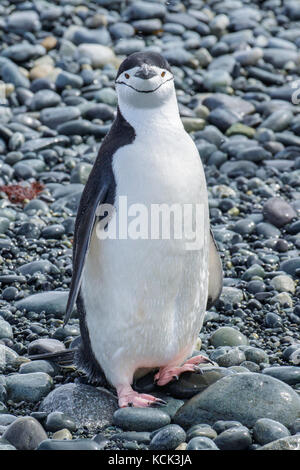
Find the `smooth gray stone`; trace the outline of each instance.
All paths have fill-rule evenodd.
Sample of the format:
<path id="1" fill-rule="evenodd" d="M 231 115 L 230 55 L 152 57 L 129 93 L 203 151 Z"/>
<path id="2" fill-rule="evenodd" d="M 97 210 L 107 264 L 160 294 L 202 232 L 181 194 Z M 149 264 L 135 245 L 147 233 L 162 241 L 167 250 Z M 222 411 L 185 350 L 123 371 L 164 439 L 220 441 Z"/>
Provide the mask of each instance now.
<path id="1" fill-rule="evenodd" d="M 292 219 L 298 217 L 295 211 L 291 205 L 283 199 L 278 197 L 274 197 L 269 199 L 263 206 L 263 214 L 265 219 L 272 224 L 279 228 L 287 224 L 292 221 Z"/>
<path id="2" fill-rule="evenodd" d="M 98 388 L 88 385 L 70 383 L 61 386 L 53 390 L 41 403 L 39 410 L 49 413 L 55 411 L 59 411 L 69 416 L 74 421 L 77 428 L 87 427 L 91 431 L 112 425 L 113 415 L 118 407 L 116 398 L 114 395 L 103 388 L 99 387 Z"/>
<path id="3" fill-rule="evenodd" d="M 139 443 L 142 443 L 149 444 L 151 440 L 150 436 L 150 432 L 149 432 L 148 432 L 126 431 L 128 432 L 121 432 L 113 435 L 110 439 L 116 441 L 116 440 L 135 441 Z M 94 437 L 94 440 L 98 441 Z"/>
<path id="4" fill-rule="evenodd" d="M 129 24 L 124 22 L 117 22 L 109 26 L 109 30 L 114 39 L 127 38 L 134 36 L 135 32 L 134 28 Z"/>
<path id="5" fill-rule="evenodd" d="M 300 367 L 292 366 L 281 366 L 277 367 L 269 367 L 263 370 L 263 374 L 265 374 L 276 378 L 290 385 L 295 385 L 299 383 L 300 383 Z"/>
<path id="6" fill-rule="evenodd" d="M 279 268 L 281 269 L 279 270 L 286 272 L 286 273 L 296 277 L 296 271 L 300 269 L 300 257 L 296 257 L 296 258 L 286 260 L 281 263 Z"/>
<path id="7" fill-rule="evenodd" d="M 152 439 L 150 443 L 149 450 L 171 450 L 175 449 L 180 444 L 185 441 L 186 435 L 185 431 L 179 426 L 175 424 L 171 424 L 164 427 L 155 434 Z"/>
<path id="8" fill-rule="evenodd" d="M 173 421 L 185 428 L 189 427 L 194 424 L 204 422 L 211 424 L 220 419 L 227 420 L 235 420 L 240 422 L 247 427 L 253 426 L 257 420 L 263 416 L 276 420 L 288 427 L 300 416 L 300 399 L 296 392 L 289 386 L 278 380 L 265 374 L 249 373 L 234 374 L 217 381 L 201 393 L 195 396 L 186 403 L 176 414 Z M 256 403 L 255 407 L 251 404 Z"/>
<path id="9" fill-rule="evenodd" d="M 70 86 L 73 88 L 81 88 L 83 85 L 83 81 L 80 75 L 77 75 L 69 72 L 63 71 L 57 76 L 55 84 L 56 84 L 57 88 L 62 89 L 68 86 Z"/>
<path id="10" fill-rule="evenodd" d="M 42 442 L 41 442 L 37 448 L 37 450 L 44 450 L 48 451 L 51 450 L 57 451 L 61 450 L 68 451 L 73 451 L 80 450 L 84 451 L 97 450 L 101 450 L 101 446 L 94 441 L 90 439 L 85 439 L 63 440 L 50 439 L 46 439 Z"/>
<path id="11" fill-rule="evenodd" d="M 53 385 L 53 381 L 51 377 L 47 374 L 43 372 L 34 372 L 36 373 L 20 374 L 13 374 L 6 377 L 6 385 L 8 394 L 8 398 L 16 402 L 23 401 L 31 402 L 32 403 L 40 401 L 43 397 L 49 393 Z"/>
<path id="12" fill-rule="evenodd" d="M 24 153 L 29 152 L 35 152 L 43 150 L 51 147 L 57 145 L 63 145 L 63 146 L 69 143 L 69 140 L 67 136 L 62 135 L 60 136 L 45 138 L 40 138 L 25 142 L 23 146 L 22 146 L 20 150 Z"/>
<path id="13" fill-rule="evenodd" d="M 66 350 L 65 346 L 62 342 L 52 338 L 41 338 L 31 342 L 28 346 L 28 354 L 30 355 L 34 355 L 48 353 L 53 353 L 60 352 Z"/>
<path id="14" fill-rule="evenodd" d="M 169 415 L 162 410 L 153 408 L 133 408 L 127 407 L 118 409 L 114 414 L 113 420 L 113 424 L 120 427 L 125 430 L 136 431 L 152 431 L 159 428 L 164 426 L 170 424 L 170 419 Z"/>
<path id="15" fill-rule="evenodd" d="M 20 300 L 15 303 L 16 308 L 20 310 L 33 311 L 39 313 L 44 310 L 46 314 L 53 315 L 57 318 L 62 318 L 64 315 L 68 296 L 68 292 L 64 291 L 50 291 L 31 295 Z"/>
<path id="16" fill-rule="evenodd" d="M 44 274 L 59 274 L 59 271 L 57 267 L 52 263 L 47 260 L 38 260 L 26 264 L 19 267 L 18 270 L 22 275 L 32 275 L 36 273 L 36 272 L 40 272 Z"/>
<path id="17" fill-rule="evenodd" d="M 0 425 L 3 426 L 8 426 L 17 419 L 17 417 L 11 414 L 0 414 Z"/>
<path id="18" fill-rule="evenodd" d="M 31 110 L 36 111 L 38 111 L 45 108 L 58 106 L 57 105 L 61 103 L 61 97 L 55 92 L 51 90 L 41 90 L 37 92 L 36 92 L 29 104 Z"/>
<path id="19" fill-rule="evenodd" d="M 51 376 L 51 377 L 55 376 L 58 372 L 58 367 L 54 365 L 50 362 L 45 360 L 34 360 L 34 361 L 22 364 L 19 370 L 20 375 L 21 374 L 25 374 L 37 372 L 42 372 L 47 374 Z"/>
<path id="20" fill-rule="evenodd" d="M 217 446 L 220 450 L 245 450 L 251 445 L 252 441 L 249 431 L 246 426 L 240 426 L 236 427 L 233 427 L 224 431 L 215 438 L 214 441 Z"/>
<path id="21" fill-rule="evenodd" d="M 300 434 L 296 434 L 296 435 L 282 438 L 278 439 L 263 446 L 256 450 L 266 450 L 264 451 L 271 450 L 299 450 L 300 442 Z"/>
<path id="22" fill-rule="evenodd" d="M 195 437 L 190 440 L 187 446 L 186 450 L 219 450 L 219 449 L 212 439 L 204 436 L 202 437 Z"/>
<path id="23" fill-rule="evenodd" d="M 11 443 L 16 449 L 21 450 L 35 450 L 38 446 L 43 440 L 47 439 L 47 435 L 45 431 L 39 422 L 35 419 L 26 415 L 25 417 L 20 417 L 11 423 L 5 432 L 2 437 Z"/>
<path id="24" fill-rule="evenodd" d="M 222 346 L 232 346 L 247 345 L 248 341 L 247 337 L 236 328 L 228 327 L 219 327 L 211 336 L 210 339 L 211 344 L 215 347 Z"/>
<path id="25" fill-rule="evenodd" d="M 10 58 L 13 62 L 23 62 L 27 60 L 42 56 L 46 53 L 45 48 L 39 44 L 35 45 L 24 42 L 20 44 L 15 44 L 6 48 L 6 49 L 2 51 L 2 56 Z"/>
<path id="26" fill-rule="evenodd" d="M 254 438 L 259 444 L 264 445 L 279 439 L 289 436 L 290 434 L 289 430 L 285 426 L 278 422 L 267 418 L 262 418 L 257 420 L 254 426 L 253 430 L 253 434 Z"/>
<path id="27" fill-rule="evenodd" d="M 266 62 L 270 62 L 273 66 L 280 69 L 284 67 L 286 63 L 290 61 L 295 62 L 296 62 L 297 58 L 297 52 L 292 50 L 287 49 L 269 48 L 265 48 L 267 49 L 263 49 L 263 57 Z"/>
<path id="28" fill-rule="evenodd" d="M 10 14 L 7 18 L 7 28 L 11 31 L 18 33 L 31 32 L 35 32 L 41 29 L 41 24 L 37 12 L 32 10 L 28 10 L 26 11 L 17 11 Z"/>
<path id="29" fill-rule="evenodd" d="M 72 38 L 70 38 L 74 44 L 79 45 L 83 43 L 89 43 L 100 44 L 106 46 L 111 43 L 111 38 L 109 33 L 105 27 L 94 29 L 88 29 L 84 27 L 80 27 L 75 30 Z"/>
<path id="30" fill-rule="evenodd" d="M 42 123 L 50 128 L 55 129 L 61 124 L 68 121 L 76 119 L 80 117 L 80 111 L 77 107 L 71 106 L 61 106 L 63 107 L 47 108 L 43 109 L 40 114 L 40 118 Z"/>
<path id="31" fill-rule="evenodd" d="M 163 4 L 151 2 L 151 3 L 144 1 L 135 1 L 130 7 L 124 11 L 123 15 L 124 19 L 135 20 L 144 19 L 159 18 L 163 19 L 165 16 L 167 11 L 165 6 Z"/>
<path id="32" fill-rule="evenodd" d="M 51 432 L 55 432 L 62 429 L 67 429 L 71 431 L 75 431 L 76 430 L 76 426 L 74 420 L 62 412 L 56 411 L 50 413 L 47 417 L 45 424 L 45 428 L 46 430 Z"/>
<path id="33" fill-rule="evenodd" d="M 8 365 L 12 365 L 15 366 L 20 363 L 21 360 L 20 357 L 15 351 L 8 347 L 2 344 L 0 344 L 0 370 L 4 368 Z"/>
<path id="34" fill-rule="evenodd" d="M 173 381 L 164 387 L 165 391 L 172 396 L 180 398 L 190 398 L 206 389 L 208 387 L 213 383 L 228 375 L 232 373 L 231 371 L 222 367 L 216 367 L 215 366 L 202 368 L 203 372 L 202 374 L 198 374 L 191 372 L 186 372 L 180 375 L 178 381 Z M 165 409 L 164 407 L 164 411 L 169 412 Z"/>
<path id="35" fill-rule="evenodd" d="M 257 224 L 256 229 L 257 233 L 265 238 L 277 238 L 281 236 L 281 233 L 279 229 L 273 225 L 269 223 L 265 222 L 260 222 L 262 223 Z"/>
<path id="36" fill-rule="evenodd" d="M 13 331 L 11 325 L 6 321 L 2 318 L 0 316 L 0 339 L 7 338 L 13 339 Z"/>
<path id="37" fill-rule="evenodd" d="M 145 44 L 144 40 L 135 38 L 129 38 L 127 39 L 121 39 L 115 46 L 114 50 L 117 55 L 129 55 L 135 52 L 139 52 L 143 50 L 145 46 Z"/>
<path id="38" fill-rule="evenodd" d="M 226 174 L 230 177 L 234 178 L 239 176 L 252 177 L 256 176 L 257 169 L 257 165 L 255 163 L 248 161 L 244 160 L 240 160 L 238 161 L 228 161 L 221 165 L 220 169 L 221 173 L 225 173 Z"/>
<path id="39" fill-rule="evenodd" d="M 293 118 L 293 113 L 288 110 L 277 110 L 272 113 L 268 116 L 266 120 L 264 120 L 260 126 L 262 128 L 267 128 L 271 129 L 276 132 L 278 132 L 282 131 L 287 128 L 290 124 Z"/>
<path id="40" fill-rule="evenodd" d="M 12 62 L 8 62 L 1 67 L 1 71 L 2 79 L 7 83 L 12 83 L 16 88 L 19 87 L 29 88 L 30 84 L 29 80 L 20 72 L 18 67 Z"/>

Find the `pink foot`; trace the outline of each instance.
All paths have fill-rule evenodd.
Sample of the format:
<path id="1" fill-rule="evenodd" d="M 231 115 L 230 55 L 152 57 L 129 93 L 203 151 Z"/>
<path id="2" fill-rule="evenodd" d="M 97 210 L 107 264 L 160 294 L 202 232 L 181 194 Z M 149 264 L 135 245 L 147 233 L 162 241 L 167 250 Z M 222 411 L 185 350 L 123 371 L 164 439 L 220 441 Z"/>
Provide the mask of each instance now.
<path id="1" fill-rule="evenodd" d="M 171 381 L 175 379 L 177 380 L 182 373 L 187 371 L 192 372 L 203 373 L 201 368 L 197 365 L 201 363 L 208 363 L 215 364 L 209 359 L 202 355 L 198 355 L 193 357 L 189 359 L 181 366 L 177 366 L 171 367 L 167 366 L 160 368 L 158 372 L 155 376 L 154 379 L 157 385 L 161 386 L 165 385 Z"/>
<path id="2" fill-rule="evenodd" d="M 167 404 L 159 398 L 155 397 L 151 395 L 139 393 L 135 391 L 129 386 L 117 387 L 118 398 L 119 408 L 128 407 L 146 407 Z"/>

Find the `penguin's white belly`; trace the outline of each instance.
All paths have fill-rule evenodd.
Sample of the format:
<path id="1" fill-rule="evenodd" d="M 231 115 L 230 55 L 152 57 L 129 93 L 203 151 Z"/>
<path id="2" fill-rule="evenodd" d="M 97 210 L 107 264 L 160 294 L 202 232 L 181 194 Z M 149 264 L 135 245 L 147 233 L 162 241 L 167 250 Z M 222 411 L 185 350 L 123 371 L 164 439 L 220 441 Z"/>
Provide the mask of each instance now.
<path id="1" fill-rule="evenodd" d="M 164 135 L 162 139 L 136 138 L 133 144 L 120 148 L 114 156 L 113 166 L 116 183 L 116 193 L 115 204 L 117 217 L 119 196 L 127 196 L 127 205 L 140 204 L 150 209 L 151 204 L 204 204 L 204 226 L 199 228 L 203 231 L 204 241 L 200 250 L 186 250 L 185 240 L 121 239 L 100 240 L 94 230 L 83 274 L 82 292 L 86 313 L 86 318 L 92 349 L 108 380 L 115 386 L 127 379 L 131 380 L 136 370 L 145 367 L 157 367 L 169 364 L 180 364 L 191 352 L 202 324 L 207 299 L 208 277 L 208 241 L 209 227 L 206 185 L 202 165 L 197 151 L 190 137 L 182 130 L 182 136 Z"/>

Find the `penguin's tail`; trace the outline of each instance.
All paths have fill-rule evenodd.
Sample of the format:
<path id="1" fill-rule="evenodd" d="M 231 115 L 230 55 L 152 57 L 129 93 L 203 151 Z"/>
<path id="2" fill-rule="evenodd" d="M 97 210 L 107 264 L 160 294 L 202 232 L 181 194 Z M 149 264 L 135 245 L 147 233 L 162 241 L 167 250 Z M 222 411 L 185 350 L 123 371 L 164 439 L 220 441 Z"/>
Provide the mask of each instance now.
<path id="1" fill-rule="evenodd" d="M 62 351 L 61 351 L 54 353 L 47 353 L 32 355 L 28 356 L 30 360 L 51 360 L 51 361 L 61 365 L 69 365 L 74 364 L 75 355 L 77 351 L 77 347 L 73 349 L 69 349 Z"/>

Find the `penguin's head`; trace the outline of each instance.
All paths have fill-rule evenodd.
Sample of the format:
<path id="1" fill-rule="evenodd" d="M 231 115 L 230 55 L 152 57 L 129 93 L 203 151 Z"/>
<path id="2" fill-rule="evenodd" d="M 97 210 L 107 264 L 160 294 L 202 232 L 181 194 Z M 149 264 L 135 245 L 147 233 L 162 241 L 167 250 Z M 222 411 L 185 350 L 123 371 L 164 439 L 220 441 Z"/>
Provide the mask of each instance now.
<path id="1" fill-rule="evenodd" d="M 160 54 L 153 52 L 138 52 L 130 55 L 123 61 L 119 68 L 116 79 L 116 89 L 120 103 L 133 107 L 144 108 L 151 108 L 161 106 L 166 102 L 175 94 L 174 79 L 169 64 Z"/>

